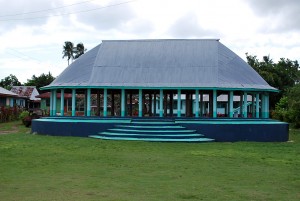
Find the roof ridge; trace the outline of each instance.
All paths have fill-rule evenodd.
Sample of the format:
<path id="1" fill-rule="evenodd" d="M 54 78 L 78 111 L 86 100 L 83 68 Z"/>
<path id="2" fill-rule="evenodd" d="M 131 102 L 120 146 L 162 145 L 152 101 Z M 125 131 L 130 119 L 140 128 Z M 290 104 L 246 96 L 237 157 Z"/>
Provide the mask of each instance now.
<path id="1" fill-rule="evenodd" d="M 210 38 L 206 39 L 137 39 L 129 40 L 131 39 L 127 40 L 126 39 L 124 40 L 102 40 L 102 42 L 143 42 L 160 41 L 218 41 L 221 39 L 211 39 L 213 38 L 209 39 Z"/>

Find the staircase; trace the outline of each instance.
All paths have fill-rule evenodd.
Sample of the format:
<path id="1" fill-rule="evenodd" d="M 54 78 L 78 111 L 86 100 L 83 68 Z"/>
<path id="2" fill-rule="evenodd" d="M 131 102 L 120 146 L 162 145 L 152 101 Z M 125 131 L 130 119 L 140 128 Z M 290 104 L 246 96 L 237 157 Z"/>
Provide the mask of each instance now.
<path id="1" fill-rule="evenodd" d="M 214 139 L 206 138 L 202 134 L 198 134 L 195 130 L 189 130 L 183 126 L 176 123 L 172 120 L 164 119 L 132 119 L 131 123 L 125 124 L 118 124 L 114 126 L 114 128 L 101 132 L 96 135 L 90 135 L 89 137 L 101 139 L 112 140 L 131 140 L 146 141 L 169 142 L 209 142 L 214 141 Z"/>

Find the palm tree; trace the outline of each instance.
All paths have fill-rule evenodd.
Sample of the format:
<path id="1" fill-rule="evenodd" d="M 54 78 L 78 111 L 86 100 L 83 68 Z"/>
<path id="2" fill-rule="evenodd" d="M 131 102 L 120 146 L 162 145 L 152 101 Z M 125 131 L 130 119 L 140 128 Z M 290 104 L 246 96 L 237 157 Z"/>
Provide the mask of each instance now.
<path id="1" fill-rule="evenodd" d="M 63 50 L 62 54 L 63 52 L 63 57 L 61 58 L 67 57 L 68 61 L 68 66 L 69 64 L 69 60 L 72 59 L 73 61 L 74 57 L 74 44 L 72 42 L 68 41 L 66 41 L 64 47 L 63 45 Z"/>
<path id="2" fill-rule="evenodd" d="M 82 54 L 84 54 L 86 50 L 83 44 L 84 43 L 78 43 L 75 49 L 74 54 L 75 52 L 75 58 L 74 56 L 75 59 L 79 58 Z"/>

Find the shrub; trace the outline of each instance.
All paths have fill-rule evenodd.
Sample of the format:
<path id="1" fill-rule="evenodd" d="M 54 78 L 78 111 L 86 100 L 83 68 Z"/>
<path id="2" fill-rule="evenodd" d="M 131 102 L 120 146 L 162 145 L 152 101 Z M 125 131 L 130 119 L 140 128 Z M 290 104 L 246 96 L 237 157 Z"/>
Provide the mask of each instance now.
<path id="1" fill-rule="evenodd" d="M 26 117 L 27 117 L 29 116 L 29 112 L 27 111 L 22 111 L 19 116 L 19 119 L 22 120 Z"/>

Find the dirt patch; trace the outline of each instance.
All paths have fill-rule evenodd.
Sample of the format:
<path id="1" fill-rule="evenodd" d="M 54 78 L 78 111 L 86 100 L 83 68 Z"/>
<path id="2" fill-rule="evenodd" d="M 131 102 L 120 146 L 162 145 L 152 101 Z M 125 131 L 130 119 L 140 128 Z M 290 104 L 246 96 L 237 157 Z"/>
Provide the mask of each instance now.
<path id="1" fill-rule="evenodd" d="M 0 135 L 3 134 L 8 134 L 15 133 L 19 131 L 18 127 L 15 125 L 13 125 L 10 130 L 4 130 L 0 131 Z"/>

